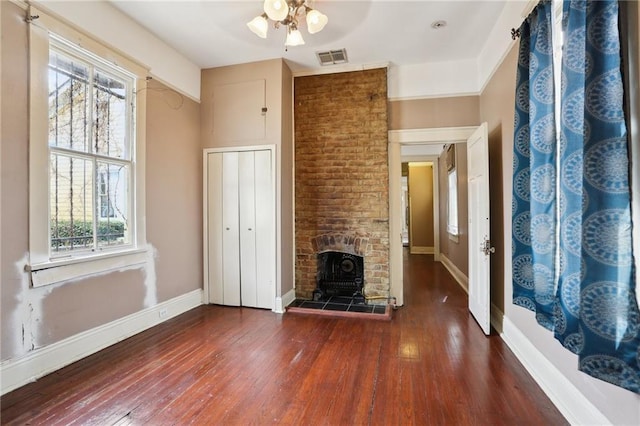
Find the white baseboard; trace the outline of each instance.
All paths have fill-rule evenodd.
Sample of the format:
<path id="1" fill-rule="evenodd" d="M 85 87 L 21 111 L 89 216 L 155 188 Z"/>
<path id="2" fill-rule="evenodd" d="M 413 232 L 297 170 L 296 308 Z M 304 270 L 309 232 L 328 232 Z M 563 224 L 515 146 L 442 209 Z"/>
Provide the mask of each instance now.
<path id="1" fill-rule="evenodd" d="M 295 289 L 292 289 L 286 293 L 281 297 L 277 297 L 276 300 L 276 305 L 274 310 L 272 310 L 276 313 L 284 313 L 285 311 L 286 306 L 288 306 L 295 298 Z"/>
<path id="2" fill-rule="evenodd" d="M 502 317 L 502 330 L 501 337 L 549 398 L 571 425 L 608 425 L 612 423 L 559 371 L 507 317 Z"/>
<path id="3" fill-rule="evenodd" d="M 434 247 L 416 246 L 411 246 L 410 249 L 410 254 L 434 254 Z"/>
<path id="4" fill-rule="evenodd" d="M 468 277 L 458 269 L 456 265 L 442 253 L 440 256 L 440 261 L 451 274 L 454 278 L 468 295 Z"/>
<path id="5" fill-rule="evenodd" d="M 4 394 L 46 375 L 109 346 L 143 331 L 202 304 L 202 290 L 198 289 L 127 316 L 103 325 L 72 336 L 50 345 L 36 349 L 18 358 L 6 360 L 0 364 L 0 394 Z"/>

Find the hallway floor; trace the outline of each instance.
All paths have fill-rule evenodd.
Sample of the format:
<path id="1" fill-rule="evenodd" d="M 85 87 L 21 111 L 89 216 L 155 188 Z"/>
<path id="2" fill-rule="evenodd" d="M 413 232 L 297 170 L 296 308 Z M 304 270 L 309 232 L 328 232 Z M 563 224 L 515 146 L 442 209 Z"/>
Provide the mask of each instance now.
<path id="1" fill-rule="evenodd" d="M 1 423 L 40 425 L 86 424 L 103 425 L 261 424 L 392 425 L 558 425 L 567 423 L 497 334 L 486 338 L 468 312 L 466 295 L 440 263 L 434 263 L 431 256 L 405 254 L 405 306 L 398 309 L 389 322 L 286 314 L 281 316 L 264 310 L 203 305 L 1 397 Z"/>

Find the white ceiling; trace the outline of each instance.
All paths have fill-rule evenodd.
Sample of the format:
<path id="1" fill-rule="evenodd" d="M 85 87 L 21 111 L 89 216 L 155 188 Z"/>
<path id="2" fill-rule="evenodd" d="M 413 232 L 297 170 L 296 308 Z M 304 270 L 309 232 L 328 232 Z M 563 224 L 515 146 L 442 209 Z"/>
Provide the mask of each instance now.
<path id="1" fill-rule="evenodd" d="M 215 0 L 184 0 L 154 1 L 110 0 L 114 6 L 153 33 L 201 68 L 207 68 L 283 57 L 294 72 L 321 68 L 314 53 L 324 50 L 346 48 L 350 65 L 369 66 L 387 62 L 392 66 L 397 66 L 476 59 L 487 41 L 492 28 L 509 0 L 475 1 L 450 0 L 442 1 L 315 0 L 313 6 L 328 16 L 329 22 L 322 32 L 310 36 L 304 24 L 301 31 L 306 42 L 304 46 L 284 48 L 285 30 L 270 27 L 267 39 L 260 39 L 247 28 L 246 23 L 262 12 L 262 0 L 219 1 Z M 435 31 L 430 24 L 438 20 L 447 21 L 446 27 Z"/>

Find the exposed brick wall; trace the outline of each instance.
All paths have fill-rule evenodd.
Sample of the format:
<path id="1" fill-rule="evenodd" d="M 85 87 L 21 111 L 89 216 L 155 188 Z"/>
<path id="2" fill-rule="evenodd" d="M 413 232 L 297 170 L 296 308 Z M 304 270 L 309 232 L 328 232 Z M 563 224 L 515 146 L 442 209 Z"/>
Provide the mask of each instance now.
<path id="1" fill-rule="evenodd" d="M 389 296 L 389 233 L 387 105 L 387 81 L 386 68 L 355 72 L 301 77 L 295 78 L 295 196 L 296 292 L 298 297 L 310 297 L 316 285 L 317 253 L 314 243 L 320 235 L 334 235 L 358 237 L 367 245 L 363 248 L 365 268 L 365 295 L 370 296 Z"/>

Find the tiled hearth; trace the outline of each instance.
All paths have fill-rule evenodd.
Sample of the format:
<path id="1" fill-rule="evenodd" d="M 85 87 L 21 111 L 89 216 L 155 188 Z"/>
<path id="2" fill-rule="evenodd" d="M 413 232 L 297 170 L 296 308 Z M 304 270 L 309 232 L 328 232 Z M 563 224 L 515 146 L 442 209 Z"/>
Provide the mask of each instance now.
<path id="1" fill-rule="evenodd" d="M 296 299 L 286 308 L 287 312 L 292 313 L 315 315 L 339 317 L 364 318 L 380 320 L 391 320 L 391 305 L 382 305 L 354 304 L 351 297 L 332 296 L 327 301 L 316 301 L 304 299 Z"/>

